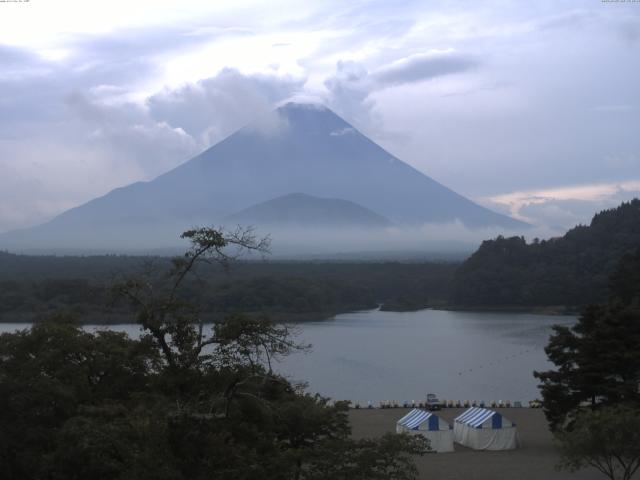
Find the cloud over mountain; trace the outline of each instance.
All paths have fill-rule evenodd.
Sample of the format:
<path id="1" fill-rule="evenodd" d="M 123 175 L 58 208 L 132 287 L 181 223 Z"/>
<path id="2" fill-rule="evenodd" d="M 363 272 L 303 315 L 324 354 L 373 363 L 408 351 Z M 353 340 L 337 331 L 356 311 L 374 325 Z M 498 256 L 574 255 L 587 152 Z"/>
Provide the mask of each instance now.
<path id="1" fill-rule="evenodd" d="M 244 75 L 237 70 L 226 68 L 213 77 L 201 80 L 192 84 L 188 84 L 176 89 L 166 89 L 149 97 L 146 101 L 150 116 L 154 119 L 183 129 L 203 146 L 210 145 L 259 116 L 270 112 L 276 104 L 290 97 L 303 87 L 304 80 L 291 77 L 262 74 Z"/>
<path id="2" fill-rule="evenodd" d="M 30 229 L 5 234 L 1 239 L 2 245 L 13 248 L 88 248 L 117 249 L 138 247 L 157 248 L 174 245 L 179 233 L 195 225 L 242 221 L 276 225 L 285 221 L 288 227 L 340 228 L 387 227 L 392 222 L 401 228 L 413 228 L 426 224 L 443 224 L 459 222 L 469 228 L 496 227 L 521 230 L 527 228 L 525 224 L 481 207 L 409 166 L 383 149 L 327 108 L 316 104 L 287 103 L 266 117 L 262 116 L 187 162 L 148 182 L 133 183 L 65 212 L 46 224 Z M 334 132 L 350 132 L 338 136 Z"/>
<path id="3" fill-rule="evenodd" d="M 0 215 L 0 231 L 36 223 L 66 208 L 136 180 L 145 180 L 179 164 L 291 95 L 320 98 L 353 125 L 420 170 L 474 198 L 574 184 L 639 180 L 637 162 L 625 160 L 613 164 L 610 159 L 635 159 L 640 151 L 640 137 L 633 131 L 640 118 L 637 92 L 640 12 L 632 2 L 576 6 L 573 2 L 508 4 L 491 0 L 480 5 L 410 0 L 398 5 L 384 2 L 347 3 L 334 1 L 301 4 L 288 0 L 276 0 L 268 5 L 198 1 L 187 10 L 169 2 L 151 6 L 145 2 L 92 4 L 61 0 L 53 2 L 32 2 L 27 8 L 3 9 L 0 26 L 0 190 L 4 192 Z"/>

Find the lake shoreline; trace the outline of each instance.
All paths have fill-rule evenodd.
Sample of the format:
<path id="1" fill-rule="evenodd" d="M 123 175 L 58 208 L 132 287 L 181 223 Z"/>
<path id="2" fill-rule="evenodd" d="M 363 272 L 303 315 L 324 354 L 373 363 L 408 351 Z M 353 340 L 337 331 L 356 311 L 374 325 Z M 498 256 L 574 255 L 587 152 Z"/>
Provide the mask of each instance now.
<path id="1" fill-rule="evenodd" d="M 427 307 L 434 310 L 487 313 L 523 313 L 539 315 L 560 316 L 577 316 L 581 314 L 583 307 L 558 305 L 559 306 L 483 306 L 448 305 L 444 306 L 439 306 Z"/>
<path id="2" fill-rule="evenodd" d="M 417 308 L 407 308 L 385 309 L 384 304 L 380 304 L 377 308 L 339 311 L 294 313 L 284 312 L 228 312 L 212 314 L 203 316 L 205 324 L 215 323 L 230 315 L 243 314 L 254 316 L 267 316 L 276 323 L 299 323 L 331 321 L 338 315 L 366 312 L 378 311 L 393 313 L 413 313 L 425 310 L 478 313 L 516 313 L 555 316 L 579 316 L 582 311 L 581 307 L 556 306 L 532 306 L 528 307 L 514 306 L 470 306 L 440 305 L 424 306 Z M 136 323 L 135 314 L 108 314 L 103 312 L 84 313 L 78 321 L 78 325 L 89 325 L 112 326 Z M 0 315 L 0 324 L 35 324 L 53 315 L 58 312 L 43 312 L 34 314 L 22 314 Z M 74 314 L 74 312 L 63 311 L 62 313 Z"/>
<path id="3" fill-rule="evenodd" d="M 265 316 L 277 323 L 301 323 L 325 321 L 331 320 L 337 315 L 353 313 L 361 311 L 373 311 L 378 310 L 375 308 L 365 310 L 352 310 L 341 312 L 333 312 L 285 313 L 255 312 L 228 312 L 216 314 L 203 315 L 203 320 L 205 324 L 212 324 L 221 321 L 228 316 L 240 314 L 254 316 Z M 100 312 L 84 314 L 78 320 L 77 324 L 83 326 L 89 325 L 102 326 L 113 326 L 137 323 L 135 314 L 107 314 Z M 10 315 L 0 315 L 0 324 L 34 324 L 44 321 L 56 313 L 54 312 L 45 312 L 38 314 Z M 62 311 L 63 314 L 69 313 L 73 315 L 73 312 Z"/>

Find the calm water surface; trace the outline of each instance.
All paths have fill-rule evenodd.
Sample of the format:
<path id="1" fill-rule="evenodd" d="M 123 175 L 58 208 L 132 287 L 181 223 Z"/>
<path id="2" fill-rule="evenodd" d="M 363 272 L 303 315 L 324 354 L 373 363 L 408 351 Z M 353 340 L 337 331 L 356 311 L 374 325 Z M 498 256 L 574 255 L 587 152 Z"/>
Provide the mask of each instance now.
<path id="1" fill-rule="evenodd" d="M 374 310 L 337 315 L 334 319 L 297 325 L 299 342 L 313 344 L 311 353 L 297 353 L 279 362 L 276 368 L 292 380 L 309 382 L 309 390 L 337 399 L 348 399 L 366 405 L 368 401 L 376 403 L 382 400 L 421 401 L 428 391 L 447 399 L 472 400 L 529 400 L 540 396 L 531 371 L 550 368 L 543 350 L 554 324 L 571 325 L 577 320 L 573 317 L 548 316 L 528 314 L 461 312 L 426 310 L 414 312 L 383 312 Z M 139 326 L 131 324 L 111 327 L 136 337 L 139 333 Z M 0 332 L 25 328 L 25 324 L 0 324 Z M 87 326 L 91 330 L 105 327 Z"/>

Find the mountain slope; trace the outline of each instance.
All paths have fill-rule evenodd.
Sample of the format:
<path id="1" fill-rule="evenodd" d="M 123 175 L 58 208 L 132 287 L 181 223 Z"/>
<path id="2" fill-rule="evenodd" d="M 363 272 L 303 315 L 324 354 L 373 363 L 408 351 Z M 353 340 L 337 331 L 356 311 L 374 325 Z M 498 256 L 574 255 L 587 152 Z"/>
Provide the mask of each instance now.
<path id="1" fill-rule="evenodd" d="M 380 215 L 353 202 L 340 199 L 327 199 L 299 193 L 295 193 L 279 197 L 247 208 L 226 218 L 224 223 L 235 223 L 243 225 L 262 225 L 290 227 L 352 227 L 369 228 L 390 226 L 391 222 Z"/>
<path id="2" fill-rule="evenodd" d="M 388 153 L 329 110 L 319 106 L 290 103 L 238 131 L 189 161 L 149 182 L 139 182 L 116 190 L 63 213 L 47 224 L 0 237 L 0 247 L 56 245 L 64 246 L 143 245 L 157 247 L 173 241 L 179 232 L 195 224 L 213 224 L 249 206 L 296 191 L 325 198 L 338 198 L 353 202 L 380 214 L 397 224 L 415 225 L 459 221 L 470 227 L 496 226 L 523 229 L 525 224 L 481 207 L 440 184 Z"/>
<path id="3" fill-rule="evenodd" d="M 453 282 L 454 302 L 459 305 L 496 305 L 505 306 L 580 305 L 603 302 L 607 299 L 609 278 L 616 268 L 620 259 L 640 250 L 640 200 L 636 199 L 614 209 L 602 211 L 594 216 L 589 226 L 576 226 L 562 237 L 528 244 L 520 237 L 500 238 L 483 242 L 481 246 L 457 271 Z"/>

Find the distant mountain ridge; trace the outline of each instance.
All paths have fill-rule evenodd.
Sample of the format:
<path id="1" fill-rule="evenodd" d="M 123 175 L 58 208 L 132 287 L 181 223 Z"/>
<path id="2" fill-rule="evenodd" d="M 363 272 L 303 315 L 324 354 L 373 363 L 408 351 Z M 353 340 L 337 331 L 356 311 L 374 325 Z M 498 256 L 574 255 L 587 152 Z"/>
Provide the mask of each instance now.
<path id="1" fill-rule="evenodd" d="M 156 248 L 174 244 L 179 233 L 193 225 L 218 224 L 227 217 L 252 206 L 296 191 L 316 197 L 339 199 L 355 203 L 399 225 L 416 225 L 458 221 L 469 227 L 497 227 L 523 229 L 526 224 L 484 208 L 445 187 L 387 152 L 327 108 L 316 105 L 289 103 L 231 135 L 192 159 L 149 182 L 139 182 L 120 188 L 61 214 L 48 223 L 32 228 L 0 235 L 0 248 L 128 246 Z"/>
<path id="2" fill-rule="evenodd" d="M 591 303 L 601 303 L 607 300 L 609 278 L 622 258 L 640 251 L 640 200 L 635 199 L 616 208 L 597 213 L 588 226 L 580 225 L 570 230 L 562 237 L 527 244 L 523 237 L 499 238 L 483 242 L 479 249 L 460 266 L 453 280 L 453 298 L 456 305 L 483 306 L 533 306 L 564 305 L 579 306 Z"/>
<path id="3" fill-rule="evenodd" d="M 226 218 L 224 223 L 234 223 L 258 226 L 265 225 L 277 227 L 317 227 L 366 228 L 387 227 L 393 225 L 388 219 L 372 211 L 353 202 L 340 199 L 329 199 L 316 197 L 301 193 L 292 193 L 249 207 Z"/>

